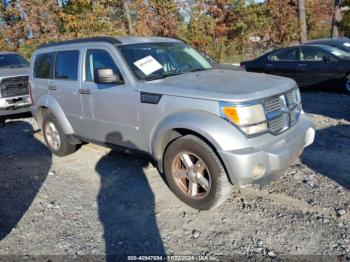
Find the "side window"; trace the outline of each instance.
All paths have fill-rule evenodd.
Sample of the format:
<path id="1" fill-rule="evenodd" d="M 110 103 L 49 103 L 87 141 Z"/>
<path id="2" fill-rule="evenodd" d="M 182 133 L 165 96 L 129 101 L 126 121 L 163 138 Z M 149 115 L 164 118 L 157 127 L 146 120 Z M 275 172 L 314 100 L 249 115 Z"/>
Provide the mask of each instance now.
<path id="1" fill-rule="evenodd" d="M 271 54 L 268 58 L 269 60 L 274 61 L 290 61 L 297 60 L 297 49 L 295 48 L 291 48 L 293 49 L 285 49 L 279 50 Z"/>
<path id="2" fill-rule="evenodd" d="M 57 52 L 56 56 L 55 65 L 55 79 L 73 80 L 77 80 L 78 78 L 78 73 L 79 55 L 79 51 L 74 50 L 76 51 L 63 51 Z"/>
<path id="3" fill-rule="evenodd" d="M 91 82 L 95 81 L 94 80 L 94 73 L 96 69 L 101 69 L 108 68 L 112 69 L 114 74 L 120 74 L 120 73 L 114 61 L 108 52 L 103 50 L 88 50 L 86 54 L 85 67 L 85 77 L 86 81 Z"/>
<path id="4" fill-rule="evenodd" d="M 305 61 L 323 61 L 323 57 L 328 55 L 329 56 L 327 53 L 322 50 L 318 48 L 309 47 L 307 48 L 303 47 L 305 48 L 301 48 L 300 53 L 300 60 Z"/>
<path id="5" fill-rule="evenodd" d="M 52 77 L 52 70 L 54 57 L 54 53 L 45 53 L 41 54 L 38 54 L 35 59 L 33 73 L 34 78 L 51 79 Z"/>

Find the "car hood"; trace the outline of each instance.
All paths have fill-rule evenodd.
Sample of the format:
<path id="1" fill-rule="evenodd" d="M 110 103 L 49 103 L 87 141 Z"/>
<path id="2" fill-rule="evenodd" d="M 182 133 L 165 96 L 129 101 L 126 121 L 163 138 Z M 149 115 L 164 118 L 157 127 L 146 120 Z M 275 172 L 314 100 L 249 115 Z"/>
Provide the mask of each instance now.
<path id="1" fill-rule="evenodd" d="M 241 71 L 217 69 L 213 69 L 199 72 L 187 73 L 162 79 L 145 82 L 141 84 L 140 91 L 145 92 L 176 96 L 189 97 L 211 100 L 241 102 L 264 98 L 277 94 L 285 92 L 297 86 L 294 80 L 287 78 L 263 74 L 257 73 L 252 73 Z"/>
<path id="2" fill-rule="evenodd" d="M 28 76 L 29 74 L 29 67 L 26 67 L 22 68 L 6 68 L 4 69 L 0 68 L 0 79 L 5 78 L 19 76 Z"/>

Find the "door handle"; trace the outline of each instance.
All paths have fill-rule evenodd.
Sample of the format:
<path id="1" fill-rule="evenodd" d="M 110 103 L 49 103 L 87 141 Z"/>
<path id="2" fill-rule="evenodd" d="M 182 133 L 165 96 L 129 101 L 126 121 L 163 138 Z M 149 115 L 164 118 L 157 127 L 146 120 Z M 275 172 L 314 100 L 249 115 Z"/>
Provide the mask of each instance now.
<path id="1" fill-rule="evenodd" d="M 273 64 L 266 64 L 267 67 L 273 67 Z"/>
<path id="2" fill-rule="evenodd" d="M 57 90 L 57 87 L 54 85 L 48 85 L 48 90 L 53 90 L 51 91 Z"/>
<path id="3" fill-rule="evenodd" d="M 85 89 L 81 88 L 80 90 L 79 88 L 79 93 L 82 94 L 91 94 L 91 93 L 90 89 Z"/>
<path id="4" fill-rule="evenodd" d="M 305 67 L 307 65 L 305 64 L 298 64 L 299 67 Z"/>

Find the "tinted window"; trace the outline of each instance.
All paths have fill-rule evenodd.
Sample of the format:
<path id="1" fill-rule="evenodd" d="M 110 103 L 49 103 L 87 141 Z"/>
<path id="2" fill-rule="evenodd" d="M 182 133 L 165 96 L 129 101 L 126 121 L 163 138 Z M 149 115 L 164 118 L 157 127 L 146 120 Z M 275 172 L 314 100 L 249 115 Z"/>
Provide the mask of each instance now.
<path id="1" fill-rule="evenodd" d="M 275 52 L 269 56 L 269 60 L 273 61 L 277 61 L 296 60 L 297 56 L 297 49 L 293 48 L 294 49 L 285 49 L 279 50 Z"/>
<path id="2" fill-rule="evenodd" d="M 38 54 L 36 57 L 34 64 L 34 78 L 52 79 L 52 70 L 54 54 L 52 53 L 45 53 L 43 54 Z"/>
<path id="3" fill-rule="evenodd" d="M 94 73 L 96 69 L 103 69 L 108 68 L 112 69 L 114 74 L 120 74 L 118 69 L 114 61 L 110 55 L 109 54 L 109 53 L 103 50 L 88 50 L 86 56 L 86 81 L 93 82 L 94 80 Z"/>
<path id="4" fill-rule="evenodd" d="M 323 49 L 308 47 L 302 47 L 300 51 L 300 60 L 305 61 L 323 61 L 323 57 L 325 56 L 329 56 L 329 54 L 325 51 L 321 50 Z"/>
<path id="5" fill-rule="evenodd" d="M 343 59 L 350 59 L 350 53 L 343 50 L 342 49 L 330 46 L 324 46 L 326 45 L 322 46 L 322 49 L 325 50 L 335 56 Z"/>
<path id="6" fill-rule="evenodd" d="M 0 68 L 6 67 L 11 68 L 25 67 L 29 67 L 29 62 L 19 54 L 0 54 Z"/>
<path id="7" fill-rule="evenodd" d="M 78 78 L 78 69 L 79 55 L 79 51 L 60 51 L 62 52 L 57 52 L 56 56 L 55 69 L 55 78 L 58 79 L 73 80 L 77 80 Z"/>

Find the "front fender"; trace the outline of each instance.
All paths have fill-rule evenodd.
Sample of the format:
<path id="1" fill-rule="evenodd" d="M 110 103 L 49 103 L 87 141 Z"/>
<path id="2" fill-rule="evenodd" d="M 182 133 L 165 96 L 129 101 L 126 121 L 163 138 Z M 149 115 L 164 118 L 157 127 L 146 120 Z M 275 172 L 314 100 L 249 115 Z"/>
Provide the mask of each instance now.
<path id="1" fill-rule="evenodd" d="M 39 100 L 35 103 L 35 107 L 31 108 L 32 113 L 39 123 L 41 126 L 41 119 L 39 116 L 40 109 L 44 107 L 48 109 L 56 118 L 60 125 L 63 131 L 66 135 L 74 134 L 74 131 L 71 125 L 65 115 L 59 103 L 52 96 L 44 95 L 39 98 Z"/>
<path id="2" fill-rule="evenodd" d="M 248 147 L 249 146 L 246 138 L 239 130 L 227 121 L 216 115 L 202 111 L 184 111 L 182 112 L 178 112 L 171 115 L 162 120 L 156 128 L 151 139 L 151 151 L 153 156 L 157 161 L 162 162 L 163 154 L 168 142 L 171 141 L 175 131 L 179 129 L 183 129 L 191 131 L 198 134 L 208 140 L 214 148 L 218 151 L 234 150 Z"/>

